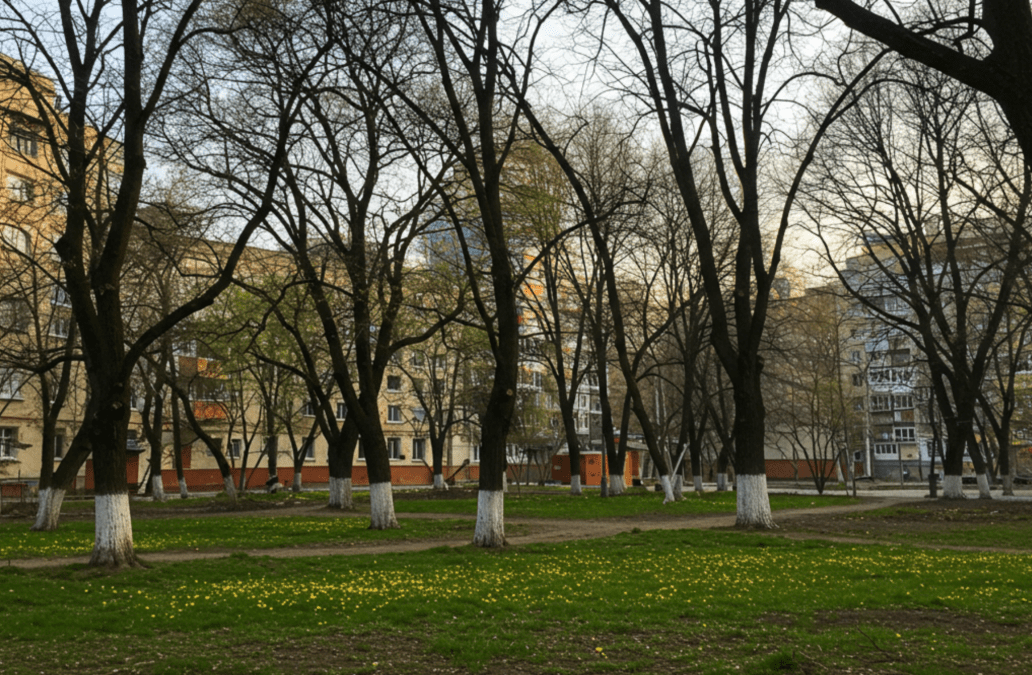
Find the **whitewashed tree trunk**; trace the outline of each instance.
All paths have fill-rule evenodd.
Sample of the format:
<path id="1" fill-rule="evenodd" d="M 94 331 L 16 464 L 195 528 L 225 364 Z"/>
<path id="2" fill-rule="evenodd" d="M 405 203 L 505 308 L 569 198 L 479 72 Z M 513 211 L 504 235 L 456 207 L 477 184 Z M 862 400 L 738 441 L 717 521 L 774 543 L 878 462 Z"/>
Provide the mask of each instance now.
<path id="1" fill-rule="evenodd" d="M 235 501 L 237 497 L 235 484 L 231 475 L 223 477 L 224 487 L 227 496 L 230 500 Z"/>
<path id="2" fill-rule="evenodd" d="M 447 490 L 448 488 L 447 484 L 444 479 L 443 474 L 439 473 L 435 473 L 433 477 L 433 489 L 438 490 Z"/>
<path id="3" fill-rule="evenodd" d="M 674 495 L 671 480 L 669 475 L 661 475 L 660 480 L 664 495 L 664 499 L 663 504 L 665 504 L 676 501 Z"/>
<path id="4" fill-rule="evenodd" d="M 499 547 L 505 545 L 504 526 L 504 492 L 495 490 L 479 490 L 477 516 L 473 543 L 477 546 L 486 547 Z"/>
<path id="5" fill-rule="evenodd" d="M 987 474 L 983 473 L 979 473 L 976 477 L 979 493 L 979 499 L 992 499 L 989 480 Z"/>
<path id="6" fill-rule="evenodd" d="M 683 477 L 679 474 L 674 477 L 673 484 L 673 492 L 675 500 L 679 501 L 683 500 Z"/>
<path id="7" fill-rule="evenodd" d="M 1003 490 L 1002 494 L 1005 496 L 1014 496 L 1013 485 L 1013 478 L 1010 474 L 1002 476 L 1002 486 Z"/>
<path id="8" fill-rule="evenodd" d="M 300 471 L 294 473 L 292 481 L 292 491 L 299 494 L 302 490 L 302 475 Z"/>
<path id="9" fill-rule="evenodd" d="M 766 474 L 738 474 L 737 479 L 737 511 L 736 526 L 768 529 L 776 527 L 772 517 L 767 489 Z"/>
<path id="10" fill-rule="evenodd" d="M 57 529 L 58 525 L 61 508 L 65 494 L 65 490 L 58 488 L 47 488 L 39 491 L 39 500 L 36 521 L 30 530 L 37 531 L 52 531 Z"/>
<path id="11" fill-rule="evenodd" d="M 116 567 L 137 565 L 133 546 L 132 527 L 129 504 L 129 495 L 125 493 L 99 495 L 95 496 L 95 545 L 91 556 L 90 565 Z"/>
<path id="12" fill-rule="evenodd" d="M 943 499 L 965 499 L 962 486 L 962 478 L 958 475 L 950 475 L 948 474 L 943 477 Z"/>
<path id="13" fill-rule="evenodd" d="M 504 493 L 508 493 L 509 490 L 508 473 L 507 469 L 503 474 L 502 479 L 503 487 L 502 491 L 504 495 Z"/>
<path id="14" fill-rule="evenodd" d="M 370 529 L 379 530 L 398 528 L 399 526 L 395 515 L 392 492 L 392 486 L 390 482 L 370 484 L 370 493 L 371 515 Z"/>
<path id="15" fill-rule="evenodd" d="M 609 477 L 609 486 L 610 484 L 609 492 L 610 496 L 615 496 L 623 494 L 625 490 L 625 485 L 623 475 L 615 475 L 611 474 Z"/>
<path id="16" fill-rule="evenodd" d="M 189 498 L 189 492 L 186 480 L 184 479 L 178 479 L 179 494 L 181 499 L 185 499 Z"/>
<path id="17" fill-rule="evenodd" d="M 727 474 L 722 472 L 717 474 L 717 485 L 716 489 L 718 492 L 727 491 L 728 487 Z"/>
<path id="18" fill-rule="evenodd" d="M 579 474 L 571 476 L 571 481 L 570 485 L 571 495 L 578 496 L 582 494 L 581 483 L 581 478 Z"/>
<path id="19" fill-rule="evenodd" d="M 328 506 L 331 508 L 343 508 L 344 479 L 331 476 L 329 480 L 329 493 Z"/>
<path id="20" fill-rule="evenodd" d="M 164 501 L 165 497 L 163 486 L 163 481 L 160 472 L 159 475 L 151 476 L 151 481 L 152 499 L 159 502 Z"/>
<path id="21" fill-rule="evenodd" d="M 693 483 L 695 492 L 699 493 L 703 493 L 703 485 L 701 476 L 693 476 Z"/>

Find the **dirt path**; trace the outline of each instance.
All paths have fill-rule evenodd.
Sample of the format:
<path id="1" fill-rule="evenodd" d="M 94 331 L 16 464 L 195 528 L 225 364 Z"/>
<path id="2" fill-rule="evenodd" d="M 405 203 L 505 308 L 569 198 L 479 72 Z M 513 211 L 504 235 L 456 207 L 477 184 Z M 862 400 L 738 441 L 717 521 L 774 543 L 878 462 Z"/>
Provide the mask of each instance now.
<path id="1" fill-rule="evenodd" d="M 589 520 L 576 519 L 506 518 L 506 525 L 525 533 L 507 537 L 509 545 L 522 545 L 534 543 L 552 543 L 608 537 L 631 531 L 729 528 L 735 525 L 735 514 L 715 514 L 687 517 L 650 514 L 642 516 Z M 162 563 L 223 558 L 235 553 L 276 558 L 291 558 L 315 556 L 400 553 L 425 550 L 442 546 L 458 547 L 470 545 L 468 532 L 461 532 L 452 537 L 384 542 L 351 542 L 328 546 L 303 546 L 288 548 L 191 551 L 164 551 L 138 555 L 143 563 Z M 811 518 L 817 515 L 832 516 L 883 508 L 908 503 L 907 499 L 866 499 L 861 504 L 831 507 L 779 510 L 774 513 L 775 522 L 787 524 L 798 518 Z M 334 511 L 321 506 L 293 506 L 260 511 L 262 515 L 272 517 L 315 516 L 368 518 L 368 513 Z M 7 565 L 27 569 L 54 567 L 88 562 L 88 556 L 58 558 L 9 560 Z M 476 520 L 473 516 L 434 513 L 418 514 L 401 514 L 402 518 L 427 519 Z M 188 514 L 192 517 L 200 515 L 254 515 L 253 510 L 216 513 Z M 183 516 L 183 512 L 163 514 L 156 517 Z M 831 539 L 818 534 L 808 536 Z M 780 529 L 770 533 L 781 534 Z"/>

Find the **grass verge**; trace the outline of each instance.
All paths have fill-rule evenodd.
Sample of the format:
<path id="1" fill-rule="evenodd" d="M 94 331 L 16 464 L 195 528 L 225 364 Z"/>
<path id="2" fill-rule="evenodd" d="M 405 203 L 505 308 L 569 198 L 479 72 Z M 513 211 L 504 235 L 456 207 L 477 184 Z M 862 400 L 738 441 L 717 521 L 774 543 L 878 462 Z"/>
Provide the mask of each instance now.
<path id="1" fill-rule="evenodd" d="M 560 545 L 538 545 L 495 551 L 441 548 L 425 552 L 374 556 L 268 559 L 237 554 L 228 559 L 164 565 L 116 574 L 77 566 L 29 571 L 2 567 L 4 641 L 0 641 L 0 670 L 7 672 L 124 672 L 357 673 L 474 672 L 497 673 L 843 673 L 1025 672 L 1032 647 L 1032 561 L 1028 556 L 802 542 L 735 532 L 655 531 Z"/>
<path id="2" fill-rule="evenodd" d="M 447 538 L 458 535 L 472 538 L 474 523 L 464 520 L 438 520 L 400 519 L 401 528 L 392 530 L 368 530 L 368 519 L 359 517 L 330 517 L 210 516 L 201 518 L 139 519 L 133 522 L 134 548 L 139 553 L 178 550 L 230 550 L 322 545 L 331 546 L 362 542 Z M 74 521 L 61 524 L 58 530 L 50 532 L 31 532 L 25 523 L 7 523 L 0 525 L 0 559 L 89 555 L 94 545 L 94 523 L 90 521 Z"/>

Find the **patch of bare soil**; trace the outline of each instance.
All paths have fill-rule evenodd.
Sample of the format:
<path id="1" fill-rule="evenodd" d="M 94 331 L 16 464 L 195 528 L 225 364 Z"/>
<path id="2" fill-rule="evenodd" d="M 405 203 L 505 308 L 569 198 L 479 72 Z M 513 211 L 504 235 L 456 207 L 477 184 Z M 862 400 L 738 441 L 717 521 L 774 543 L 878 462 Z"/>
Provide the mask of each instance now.
<path id="1" fill-rule="evenodd" d="M 922 499 L 904 501 L 882 502 L 871 501 L 869 505 L 878 508 L 897 507 L 887 513 L 866 513 L 859 515 L 852 511 L 835 513 L 826 509 L 810 512 L 794 512 L 789 519 L 776 515 L 782 534 L 804 533 L 826 535 L 834 537 L 854 537 L 861 536 L 865 538 L 906 540 L 910 534 L 919 540 L 919 535 L 971 528 L 981 525 L 1027 525 L 1032 529 L 1032 501 L 980 500 L 974 499 L 958 500 Z"/>

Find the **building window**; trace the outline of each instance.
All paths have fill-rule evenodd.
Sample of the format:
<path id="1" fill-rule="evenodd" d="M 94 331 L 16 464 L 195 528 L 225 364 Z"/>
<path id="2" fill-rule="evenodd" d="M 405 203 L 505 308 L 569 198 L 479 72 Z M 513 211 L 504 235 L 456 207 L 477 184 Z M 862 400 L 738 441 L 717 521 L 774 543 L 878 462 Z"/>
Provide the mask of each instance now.
<path id="1" fill-rule="evenodd" d="M 66 338 L 70 335 L 71 319 L 68 317 L 53 317 L 51 321 L 50 330 L 50 335 L 54 337 L 62 338 Z"/>
<path id="2" fill-rule="evenodd" d="M 472 446 L 471 457 L 471 462 L 480 462 L 481 447 L 479 443 Z"/>
<path id="3" fill-rule="evenodd" d="M 27 254 L 30 250 L 30 239 L 27 233 L 17 228 L 8 225 L 0 227 L 0 232 L 2 232 L 3 244 L 10 249 Z"/>
<path id="4" fill-rule="evenodd" d="M 895 456 L 897 453 L 897 446 L 893 443 L 879 443 L 874 446 L 875 455 L 880 457 Z"/>
<path id="5" fill-rule="evenodd" d="M 52 304 L 57 306 L 70 307 L 71 305 L 70 297 L 66 289 L 60 286 L 55 286 L 52 298 Z"/>
<path id="6" fill-rule="evenodd" d="M 911 442 L 915 441 L 915 428 L 911 427 L 896 427 L 894 430 L 894 439 L 898 442 Z"/>
<path id="7" fill-rule="evenodd" d="M 20 400 L 23 398 L 20 391 L 23 381 L 23 375 L 18 371 L 10 368 L 0 369 L 0 399 L 11 399 Z"/>
<path id="8" fill-rule="evenodd" d="M 404 458 L 401 453 L 401 439 L 397 437 L 390 437 L 386 439 L 388 455 L 391 460 L 399 460 Z"/>
<path id="9" fill-rule="evenodd" d="M 871 411 L 874 412 L 890 410 L 891 397 L 887 395 L 871 395 Z"/>
<path id="10" fill-rule="evenodd" d="M 401 376 L 397 375 L 387 375 L 387 391 L 401 391 L 402 385 L 401 380 Z"/>
<path id="11" fill-rule="evenodd" d="M 36 190 L 34 182 L 27 179 L 15 176 L 8 176 L 7 183 L 8 190 L 12 201 L 26 204 L 30 204 L 34 203 Z"/>
<path id="12" fill-rule="evenodd" d="M 229 458 L 239 459 L 242 454 L 242 443 L 241 439 L 232 439 L 229 444 Z"/>
<path id="13" fill-rule="evenodd" d="M 66 439 L 64 434 L 58 433 L 53 437 L 54 459 L 60 459 L 64 457 Z"/>
<path id="14" fill-rule="evenodd" d="M 302 455 L 305 461 L 315 461 L 315 445 L 313 440 L 309 439 L 304 441 L 301 450 Z"/>
<path id="15" fill-rule="evenodd" d="M 315 417 L 315 405 L 311 400 L 307 400 L 304 404 L 302 408 L 302 415 L 305 417 Z"/>
<path id="16" fill-rule="evenodd" d="M 38 157 L 38 140 L 36 136 L 23 128 L 11 125 L 10 146 L 17 152 L 25 156 L 34 157 Z"/>
<path id="17" fill-rule="evenodd" d="M 861 352 L 856 350 L 852 350 L 850 356 L 851 363 L 858 364 L 861 362 Z"/>
<path id="18" fill-rule="evenodd" d="M 531 382 L 533 387 L 537 389 L 543 389 L 543 373 L 535 371 L 531 373 Z"/>
<path id="19" fill-rule="evenodd" d="M 422 352 L 412 352 L 410 362 L 413 367 L 423 367 L 425 362 L 424 356 Z"/>
<path id="20" fill-rule="evenodd" d="M 360 438 L 358 443 L 357 458 L 361 461 L 365 461 L 365 457 L 364 444 Z"/>
<path id="21" fill-rule="evenodd" d="M 347 405 L 343 402 L 338 402 L 336 410 L 336 420 L 344 420 L 347 415 Z"/>
<path id="22" fill-rule="evenodd" d="M 913 395 L 893 395 L 893 405 L 894 409 L 914 409 Z"/>
<path id="23" fill-rule="evenodd" d="M 415 378 L 411 380 L 412 384 L 413 391 L 418 395 L 424 394 L 425 383 L 423 379 L 419 378 Z"/>
<path id="24" fill-rule="evenodd" d="M 402 423 L 401 407 L 396 405 L 389 405 L 388 408 L 387 421 L 390 423 Z"/>
<path id="25" fill-rule="evenodd" d="M 15 444 L 17 437 L 17 429 L 10 427 L 0 427 L 0 458 L 13 458 Z"/>
<path id="26" fill-rule="evenodd" d="M 853 373 L 852 376 L 852 385 L 855 387 L 859 387 L 863 385 L 863 375 L 860 373 Z"/>
<path id="27" fill-rule="evenodd" d="M 412 442 L 412 459 L 418 461 L 424 461 L 426 453 L 426 438 L 414 438 Z"/>
<path id="28" fill-rule="evenodd" d="M 7 299 L 0 302 L 0 326 L 5 331 L 9 332 L 24 333 L 28 332 L 30 324 L 30 311 L 28 303 L 20 299 Z"/>

